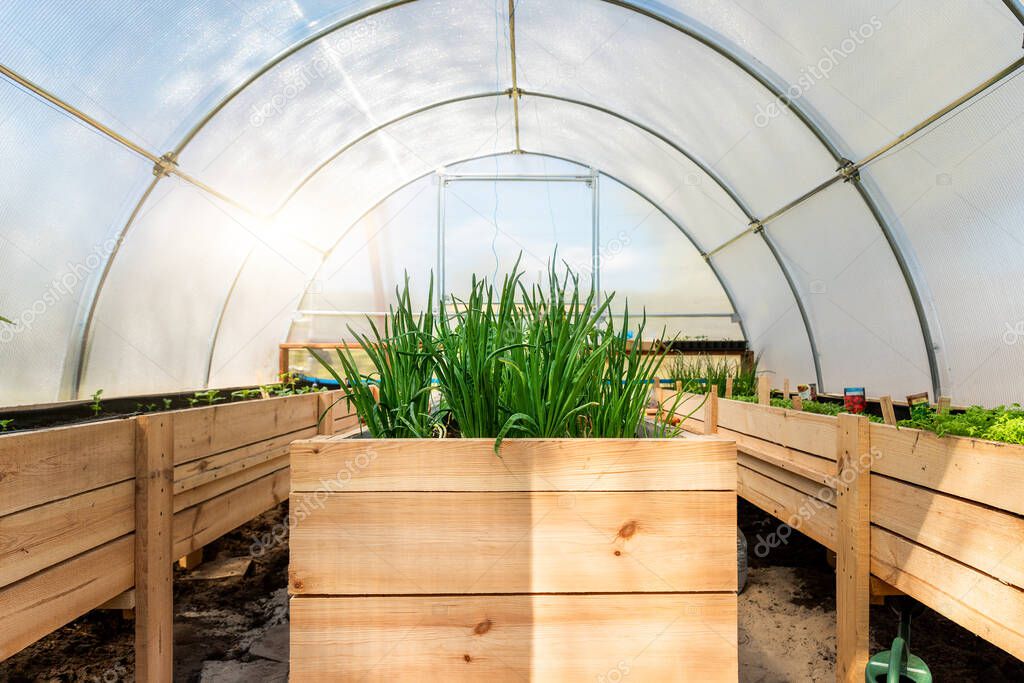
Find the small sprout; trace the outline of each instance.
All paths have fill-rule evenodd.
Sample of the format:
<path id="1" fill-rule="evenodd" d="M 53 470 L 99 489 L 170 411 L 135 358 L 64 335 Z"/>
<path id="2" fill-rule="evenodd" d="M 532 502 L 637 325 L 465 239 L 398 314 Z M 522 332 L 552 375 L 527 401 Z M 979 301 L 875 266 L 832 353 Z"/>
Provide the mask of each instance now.
<path id="1" fill-rule="evenodd" d="M 193 397 L 189 397 L 185 400 L 187 400 L 190 407 L 194 407 L 198 404 L 199 400 L 198 398 Z"/>
<path id="2" fill-rule="evenodd" d="M 92 402 L 89 406 L 89 409 L 93 411 L 94 415 L 98 417 L 102 411 L 101 397 L 103 392 L 103 389 L 99 389 L 91 396 Z"/>
<path id="3" fill-rule="evenodd" d="M 10 431 L 10 427 L 13 423 L 15 419 L 0 419 L 0 432 L 5 432 Z"/>
<path id="4" fill-rule="evenodd" d="M 164 410 L 170 410 L 172 406 L 173 401 L 169 398 L 162 398 L 163 402 Z"/>
<path id="5" fill-rule="evenodd" d="M 217 402 L 227 400 L 226 397 L 219 396 L 219 390 L 209 390 L 202 392 L 195 392 L 194 398 L 196 399 L 194 404 L 190 398 L 190 405 L 194 405 L 199 402 L 203 402 L 207 405 L 213 405 Z"/>

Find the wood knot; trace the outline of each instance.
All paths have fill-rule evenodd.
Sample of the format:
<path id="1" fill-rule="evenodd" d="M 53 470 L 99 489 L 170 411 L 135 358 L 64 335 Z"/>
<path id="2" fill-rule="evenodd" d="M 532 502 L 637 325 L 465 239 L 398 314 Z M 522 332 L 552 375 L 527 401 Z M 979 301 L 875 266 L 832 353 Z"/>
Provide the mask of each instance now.
<path id="1" fill-rule="evenodd" d="M 479 623 L 478 623 L 474 629 L 474 635 L 483 635 L 490 631 L 493 625 L 491 619 L 487 619 Z"/>
<path id="2" fill-rule="evenodd" d="M 621 538 L 628 539 L 635 535 L 640 524 L 636 521 L 629 521 L 620 528 L 617 535 Z"/>
<path id="3" fill-rule="evenodd" d="M 464 654 L 463 657 L 464 661 L 468 663 L 470 663 L 472 661 L 472 657 L 468 654 Z"/>
<path id="4" fill-rule="evenodd" d="M 303 582 L 299 579 L 294 579 L 292 582 L 292 587 L 296 590 L 302 590 L 304 586 Z"/>
<path id="5" fill-rule="evenodd" d="M 617 550 L 615 552 L 614 550 L 614 555 L 617 556 L 621 556 L 621 551 Z"/>

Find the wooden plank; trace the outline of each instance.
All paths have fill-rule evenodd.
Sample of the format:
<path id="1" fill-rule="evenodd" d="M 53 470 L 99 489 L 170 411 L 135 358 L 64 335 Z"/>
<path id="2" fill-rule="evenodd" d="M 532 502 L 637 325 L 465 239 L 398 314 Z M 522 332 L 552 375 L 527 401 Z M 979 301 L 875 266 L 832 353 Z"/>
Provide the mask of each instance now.
<path id="1" fill-rule="evenodd" d="M 159 683 L 171 683 L 173 676 L 173 599 L 172 549 L 174 432 L 172 413 L 136 418 L 136 504 L 135 571 L 136 602 L 135 661 L 136 680 Z"/>
<path id="2" fill-rule="evenodd" d="M 873 471 L 928 488 L 1019 514 L 1024 514 L 1024 497 L 1020 493 L 1024 488 L 1024 446 L 956 437 L 938 437 L 931 433 L 907 428 L 896 428 L 879 424 L 871 424 L 871 445 L 878 454 L 872 466 Z"/>
<path id="3" fill-rule="evenodd" d="M 133 588 L 123 592 L 100 605 L 95 609 L 104 610 L 134 610 L 136 603 L 135 589 Z"/>
<path id="4" fill-rule="evenodd" d="M 9 584 L 134 531 L 135 516 L 134 481 L 127 481 L 28 509 L 0 518 L 0 587 Z"/>
<path id="5" fill-rule="evenodd" d="M 833 417 L 740 402 L 722 400 L 719 405 L 719 426 L 832 460 L 836 461 L 836 441 L 837 419 Z"/>
<path id="6" fill-rule="evenodd" d="M 810 481 L 833 488 L 836 469 L 835 462 L 816 456 L 727 429 L 720 428 L 718 436 L 735 441 L 739 452 L 779 467 Z"/>
<path id="7" fill-rule="evenodd" d="M 1024 659 L 1024 592 L 957 562 L 877 527 L 872 527 L 871 537 L 872 551 L 872 572 L 888 583 L 1020 659 Z"/>
<path id="8" fill-rule="evenodd" d="M 174 536 L 173 557 L 181 557 L 209 543 L 288 498 L 289 470 L 286 468 L 174 514 Z"/>
<path id="9" fill-rule="evenodd" d="M 134 476 L 134 424 L 129 420 L 108 421 L 0 436 L 0 515 L 6 515 L 19 510 L 68 497 L 89 490 L 129 480 Z"/>
<path id="10" fill-rule="evenodd" d="M 869 655 L 870 571 L 870 497 L 871 483 L 870 468 L 871 460 L 868 421 L 865 417 L 842 413 L 838 418 L 838 451 L 836 493 L 837 522 L 836 541 L 837 564 L 836 568 L 837 624 L 837 682 L 850 683 L 861 683 Z"/>
<path id="11" fill-rule="evenodd" d="M 939 414 L 949 414 L 951 406 L 951 397 L 947 396 L 940 396 L 938 400 L 936 409 Z"/>
<path id="12" fill-rule="evenodd" d="M 734 379 L 731 375 L 726 378 L 725 390 L 724 397 L 727 399 L 731 399 L 733 395 Z"/>
<path id="13" fill-rule="evenodd" d="M 885 424 L 896 426 L 897 423 L 893 401 L 891 396 L 886 395 L 879 398 L 879 402 Z"/>
<path id="14" fill-rule="evenodd" d="M 778 482 L 757 472 L 741 466 L 738 471 L 738 493 L 745 499 L 821 544 L 829 548 L 835 548 L 836 513 L 835 508 L 786 485 Z M 752 546 L 760 540 L 754 539 Z"/>
<path id="15" fill-rule="evenodd" d="M 291 451 L 292 491 L 404 491 L 683 490 L 735 491 L 736 481 L 735 445 L 713 437 L 694 437 L 683 439 L 506 439 L 499 455 L 494 454 L 492 439 L 407 440 L 341 439 L 337 437 L 296 442 Z"/>
<path id="16" fill-rule="evenodd" d="M 704 433 L 709 435 L 717 432 L 718 428 L 718 389 L 717 385 L 711 385 L 705 402 L 704 421 Z"/>
<path id="17" fill-rule="evenodd" d="M 736 590 L 735 553 L 736 504 L 734 492 L 549 492 L 293 494 L 294 523 L 290 535 L 290 585 L 292 594 L 341 595 L 411 594 L 626 592 L 723 592 Z"/>
<path id="18" fill-rule="evenodd" d="M 287 454 L 291 443 L 297 440 L 312 438 L 318 434 L 316 428 L 309 427 L 298 431 L 281 435 L 236 449 L 192 461 L 175 467 L 175 478 L 174 489 L 176 494 L 204 485 L 212 481 L 226 477 L 264 462 L 275 459 Z"/>
<path id="19" fill-rule="evenodd" d="M 318 397 L 314 393 L 263 400 L 224 404 L 211 407 L 198 408 L 177 412 L 175 419 L 175 465 L 245 446 L 316 425 Z"/>
<path id="20" fill-rule="evenodd" d="M 626 595 L 514 595 L 507 596 L 319 598 L 302 596 L 291 598 L 291 680 L 296 682 L 350 680 L 370 681 L 521 682 L 609 681 L 626 680 L 668 682 L 738 680 L 735 594 L 630 594 Z"/>
<path id="21" fill-rule="evenodd" d="M 278 449 L 274 452 L 275 458 L 254 465 L 196 488 L 190 489 L 174 496 L 174 512 L 176 513 L 239 487 L 245 484 L 288 467 L 289 459 L 286 449 Z"/>
<path id="22" fill-rule="evenodd" d="M 745 453 L 738 453 L 738 462 L 742 466 L 760 473 L 774 480 L 798 491 L 806 496 L 820 500 L 830 505 L 835 506 L 835 492 L 834 487 L 826 486 L 801 476 L 784 467 L 780 467 L 770 462 L 749 455 Z"/>
<path id="23" fill-rule="evenodd" d="M 872 523 L 979 570 L 1009 584 L 1024 588 L 1024 521 L 1018 516 L 876 475 L 871 482 L 871 509 Z"/>
<path id="24" fill-rule="evenodd" d="M 178 559 L 178 566 L 182 569 L 188 571 L 195 569 L 201 565 L 203 561 L 204 552 L 203 548 L 199 548 Z"/>
<path id="25" fill-rule="evenodd" d="M 0 662 L 60 627 L 129 589 L 133 584 L 134 535 L 128 535 L 38 573 L 0 590 Z"/>

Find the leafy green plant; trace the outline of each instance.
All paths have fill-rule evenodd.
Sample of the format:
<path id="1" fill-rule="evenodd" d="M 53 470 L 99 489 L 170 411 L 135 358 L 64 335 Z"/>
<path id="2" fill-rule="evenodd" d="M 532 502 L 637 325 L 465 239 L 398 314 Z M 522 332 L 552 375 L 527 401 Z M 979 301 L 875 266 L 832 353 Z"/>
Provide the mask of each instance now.
<path id="1" fill-rule="evenodd" d="M 912 407 L 910 419 L 899 421 L 899 426 L 911 427 L 933 432 L 939 436 L 953 435 L 1020 444 L 1024 444 L 1024 411 L 1018 403 L 1010 407 L 1000 406 L 989 410 L 977 405 L 959 413 L 939 412 L 927 404 L 920 404 Z"/>
<path id="2" fill-rule="evenodd" d="M 750 359 L 746 357 L 740 360 L 725 358 L 714 358 L 708 355 L 690 356 L 679 355 L 675 357 L 669 369 L 669 373 L 673 380 L 682 383 L 683 392 L 704 393 L 708 385 L 717 385 L 719 397 L 725 397 L 726 380 L 731 377 L 733 381 L 733 398 L 756 394 L 759 358 Z"/>
<path id="3" fill-rule="evenodd" d="M 163 403 L 163 409 L 165 410 L 169 410 L 171 409 L 173 404 L 173 400 L 170 398 L 164 398 L 162 399 Z"/>
<path id="4" fill-rule="evenodd" d="M 101 398 L 103 393 L 103 389 L 98 389 L 91 395 L 91 402 L 88 407 L 93 412 L 94 416 L 99 416 L 102 411 L 102 407 Z"/>
<path id="5" fill-rule="evenodd" d="M 407 276 L 403 288 L 396 291 L 397 301 L 391 306 L 382 331 L 369 319 L 371 334 L 360 334 L 350 329 L 363 350 L 369 356 L 375 371 L 367 376 L 361 373 L 351 352 L 346 348 L 335 349 L 342 368 L 342 374 L 312 348 L 307 349 L 345 390 L 342 399 L 353 405 L 373 438 L 425 438 L 437 433 L 439 416 L 431 411 L 431 393 L 435 364 L 433 356 L 423 350 L 422 343 L 434 334 L 434 315 L 431 311 L 416 315 L 413 309 Z M 433 284 L 431 280 L 428 302 L 433 298 Z"/>
<path id="6" fill-rule="evenodd" d="M 10 426 L 14 423 L 14 419 L 0 419 L 0 432 L 5 432 L 10 431 Z"/>
<path id="7" fill-rule="evenodd" d="M 205 391 L 197 391 L 194 395 L 194 402 L 190 399 L 190 405 L 195 405 L 198 403 L 204 403 L 208 406 L 211 406 L 218 402 L 225 401 L 228 399 L 224 396 L 220 396 L 219 390 L 207 390 Z"/>
<path id="8" fill-rule="evenodd" d="M 244 400 L 248 400 L 262 396 L 260 389 L 242 389 L 231 392 L 231 399 Z"/>

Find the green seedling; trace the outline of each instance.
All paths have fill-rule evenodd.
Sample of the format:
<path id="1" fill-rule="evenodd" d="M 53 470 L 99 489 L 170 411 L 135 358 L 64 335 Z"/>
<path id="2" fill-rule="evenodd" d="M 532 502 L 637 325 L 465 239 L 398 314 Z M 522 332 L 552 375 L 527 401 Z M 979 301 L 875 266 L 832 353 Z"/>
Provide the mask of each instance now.
<path id="1" fill-rule="evenodd" d="M 94 416 L 99 416 L 102 411 L 101 397 L 103 392 L 103 389 L 99 389 L 91 395 L 91 403 L 88 408 L 93 412 Z"/>
<path id="2" fill-rule="evenodd" d="M 163 406 L 164 410 L 169 410 L 172 408 L 173 400 L 169 398 L 164 398 L 162 399 L 163 403 Z"/>
<path id="3" fill-rule="evenodd" d="M 202 402 L 209 406 L 211 406 L 218 402 L 227 400 L 227 398 L 219 395 L 221 393 L 217 390 L 206 390 L 208 391 L 195 392 L 194 396 L 196 403 Z M 195 403 L 190 403 L 190 405 L 195 405 Z"/>
<path id="4" fill-rule="evenodd" d="M 5 432 L 10 431 L 10 426 L 14 423 L 14 419 L 2 419 L 0 422 L 0 432 Z"/>
<path id="5" fill-rule="evenodd" d="M 232 399 L 241 400 L 248 400 L 260 397 L 262 395 L 260 389 L 243 389 L 232 392 L 231 396 Z"/>

